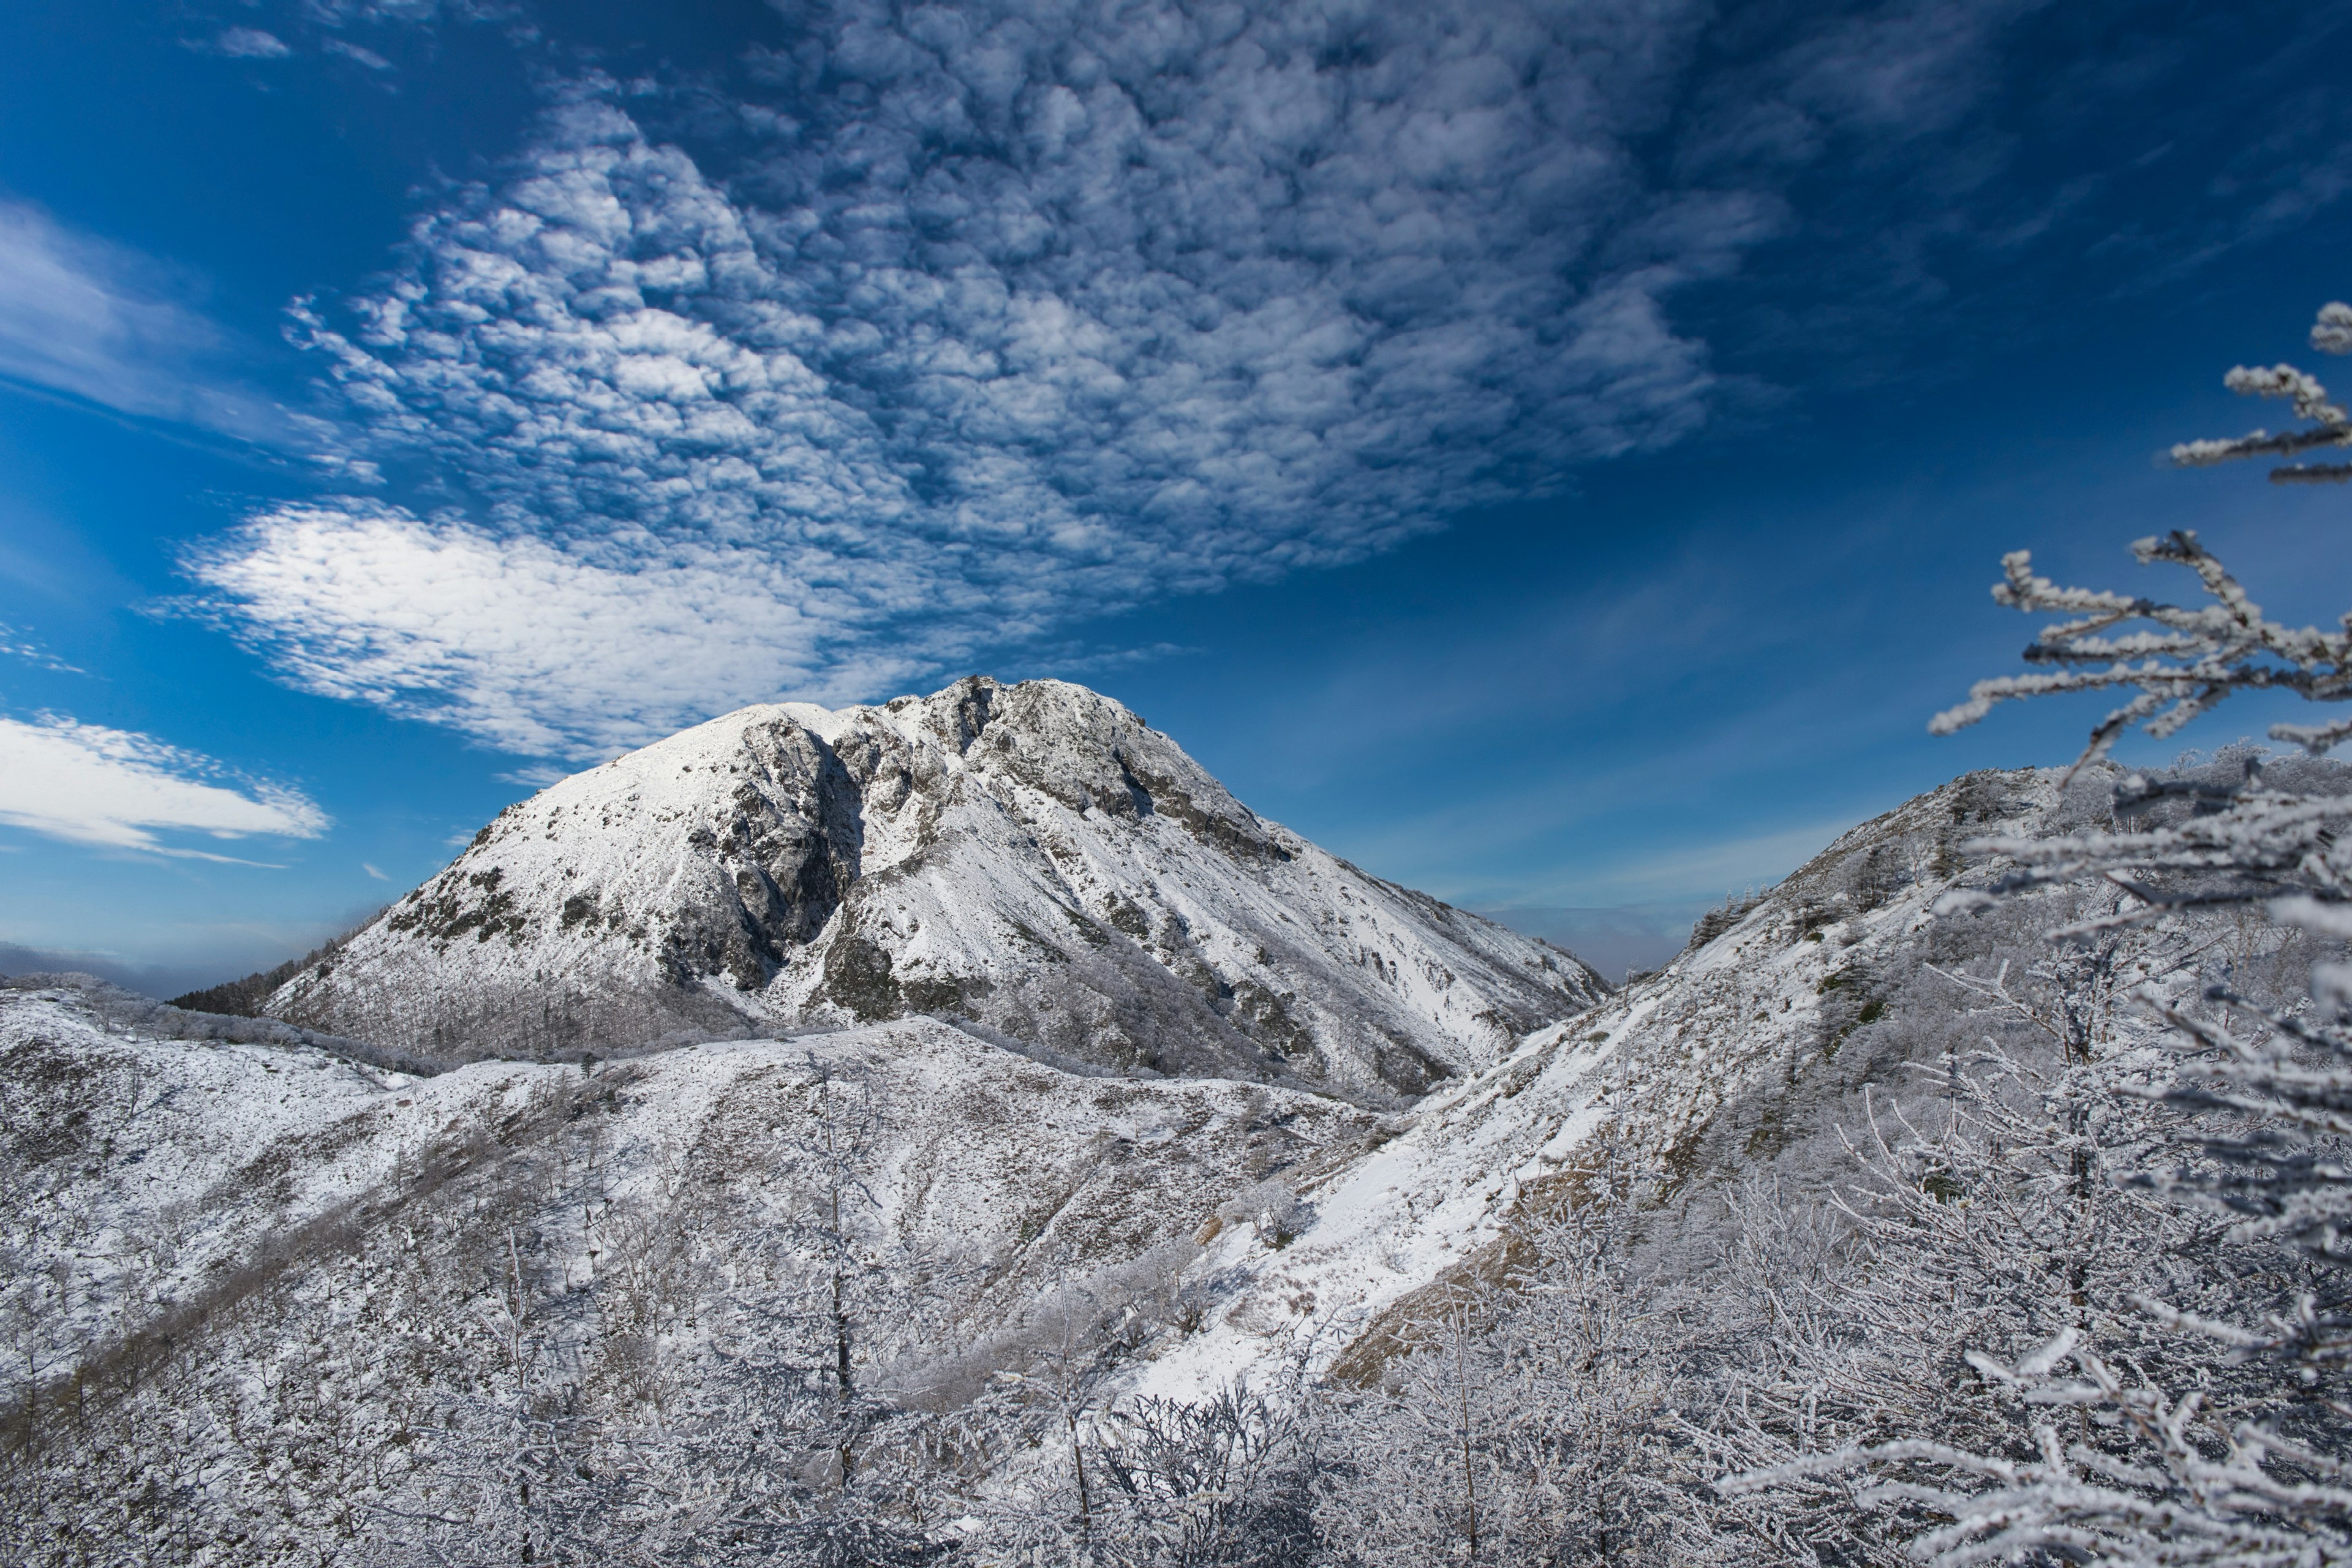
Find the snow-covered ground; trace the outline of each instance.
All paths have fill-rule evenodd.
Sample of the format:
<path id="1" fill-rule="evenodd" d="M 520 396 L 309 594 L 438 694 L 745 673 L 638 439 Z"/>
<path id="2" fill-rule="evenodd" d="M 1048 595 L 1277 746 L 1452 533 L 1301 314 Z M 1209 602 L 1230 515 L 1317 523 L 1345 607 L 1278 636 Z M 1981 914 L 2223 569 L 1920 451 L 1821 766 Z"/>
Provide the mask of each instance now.
<path id="1" fill-rule="evenodd" d="M 1206 1261 L 1227 1307 L 1208 1328 L 1132 1373 L 1132 1392 L 1194 1398 L 1239 1376 L 1270 1379 L 1276 1361 L 1306 1346 L 1310 1368 L 1371 1372 L 1396 1323 L 1450 1280 L 1489 1271 L 1513 1226 L 1570 1197 L 1575 1173 L 1614 1159 L 1675 1184 L 1709 1176 L 1703 1143 L 1735 1103 L 1748 1115 L 1775 1084 L 1798 1081 L 1837 1052 L 1847 1022 L 1870 1016 L 1846 984 L 1922 939 L 1937 899 L 1966 875 L 1981 882 L 1984 865 L 1966 866 L 1955 847 L 1968 837 L 2030 827 L 2060 804 L 2052 773 L 1971 774 L 1853 830 L 1699 947 L 1583 1014 L 1527 1035 L 1505 1057 L 1422 1100 L 1376 1148 L 1300 1189 L 1315 1217 L 1289 1245 L 1274 1250 L 1247 1231 L 1222 1237 Z"/>
<path id="2" fill-rule="evenodd" d="M 585 1069 L 576 1062 L 482 1061 L 422 1080 L 361 1068 L 317 1049 L 144 1039 L 115 1033 L 68 989 L 0 992 L 0 1084 L 6 1085 L 11 1174 L 25 1195 L 5 1232 L 20 1276 L 64 1268 L 77 1281 L 48 1337 L 60 1348 L 202 1293 L 207 1280 L 319 1223 L 359 1224 L 394 1203 L 405 1173 L 458 1156 L 491 1160 L 530 1140 L 531 1117 L 594 1080 L 603 1089 L 607 1191 L 617 1199 L 715 1150 L 730 1183 L 760 1181 L 817 1063 L 868 1087 L 877 1107 L 877 1198 L 893 1235 L 982 1263 L 994 1281 L 970 1308 L 1014 1317 L 1056 1282 L 1166 1249 L 1209 1304 L 1197 1331 L 1139 1344 L 1127 1391 L 1194 1397 L 1308 1346 L 1316 1364 L 1378 1348 L 1381 1328 L 1433 1286 L 1486 1265 L 1514 1223 L 1562 1198 L 1570 1173 L 1611 1156 L 1683 1173 L 1723 1108 L 1838 1048 L 1824 1010 L 1846 976 L 1919 937 L 1934 900 L 1961 871 L 1952 841 L 2048 810 L 2055 796 L 2046 778 L 2028 774 L 1961 781 L 1848 835 L 1788 883 L 1660 974 L 1517 1042 L 1403 1113 L 1382 1114 L 1288 1087 L 1110 1070 L 927 1017 L 785 1038 L 713 1041 Z M 1296 1191 L 1308 1205 L 1292 1237 L 1217 1211 L 1268 1178 Z"/>

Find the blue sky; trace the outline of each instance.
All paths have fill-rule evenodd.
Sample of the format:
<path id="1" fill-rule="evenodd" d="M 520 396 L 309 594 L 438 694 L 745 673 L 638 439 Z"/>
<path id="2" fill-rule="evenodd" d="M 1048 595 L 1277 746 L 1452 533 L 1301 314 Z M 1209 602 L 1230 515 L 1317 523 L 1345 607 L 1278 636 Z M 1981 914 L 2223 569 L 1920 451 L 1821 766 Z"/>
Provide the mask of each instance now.
<path id="1" fill-rule="evenodd" d="M 2351 553 L 2339 490 L 2274 490 L 2256 470 L 2167 471 L 2168 445 L 2281 420 L 2221 389 L 2228 365 L 2299 360 L 2315 308 L 2352 291 L 2352 113 L 2332 72 L 2347 6 L 1574 4 L 873 6 L 193 0 L 181 5 L 28 1 L 0 15 L 0 968 L 65 952 L 173 989 L 289 957 L 426 876 L 488 815 L 548 777 L 752 700 L 876 700 L 973 671 L 1081 679 L 1136 706 L 1259 808 L 1380 874 L 1608 948 L 1788 870 L 1842 827 L 1968 768 L 2066 759 L 2090 714 L 2053 704 L 1935 741 L 1925 719 L 2013 660 L 2032 627 L 1986 597 L 2001 552 L 2029 546 L 2053 574 L 2137 588 L 2126 542 L 2167 526 L 2200 527 L 2274 613 L 2333 620 Z M 2251 707 L 2189 738 L 2210 746 L 2268 722 Z"/>

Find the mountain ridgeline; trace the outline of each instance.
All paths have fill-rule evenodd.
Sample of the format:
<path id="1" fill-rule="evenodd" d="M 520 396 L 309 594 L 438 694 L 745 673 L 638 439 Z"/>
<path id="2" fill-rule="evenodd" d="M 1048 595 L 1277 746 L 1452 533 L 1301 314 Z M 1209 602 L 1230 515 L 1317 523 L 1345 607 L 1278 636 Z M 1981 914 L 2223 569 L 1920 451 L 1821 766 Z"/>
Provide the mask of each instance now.
<path id="1" fill-rule="evenodd" d="M 2281 994 L 2320 952 L 2220 916 L 2054 950 L 2048 934 L 2116 909 L 2099 883 L 1983 900 L 2014 864 L 1985 845 L 2112 827 L 2112 774 L 1971 773 L 1853 829 L 1770 891 L 1730 909 L 1663 971 L 1579 1006 L 1573 962 L 1359 873 L 1244 811 L 1132 714 L 1072 688 L 967 686 L 877 710 L 751 710 L 566 782 L 505 815 L 448 870 L 276 991 L 268 1008 L 339 1027 L 190 1015 L 62 975 L 0 983 L 0 1255 L 19 1259 L 16 1349 L 0 1378 L 0 1560 L 57 1565 L 152 1560 L 186 1537 L 189 1561 L 414 1565 L 484 1559 L 480 1541 L 543 1561 L 1003 1563 L 1033 1559 L 1041 1519 L 1066 1544 L 1117 1538 L 1150 1563 L 1199 1498 L 1098 1483 L 1164 1437 L 1218 1506 L 1268 1495 L 1291 1513 L 1234 1528 L 1277 1563 L 1394 1568 L 1459 1558 L 1457 1400 L 1476 1387 L 1483 1561 L 1548 1563 L 1605 1506 L 1612 1563 L 1913 1562 L 1896 1543 L 1775 1558 L 1718 1481 L 1730 1443 L 1856 1442 L 1856 1417 L 1821 1439 L 1811 1389 L 1853 1389 L 1871 1422 L 1928 1423 L 2004 1398 L 1963 1352 L 2045 1343 L 2054 1328 L 1990 1313 L 2075 1315 L 2069 1253 L 1879 1142 L 1925 1128 L 1924 1159 L 1954 1156 L 1955 1064 L 1996 1050 L 2030 1124 L 1999 1146 L 2069 1216 L 2076 1186 L 2033 1087 L 2073 1069 L 2053 1019 L 2133 1051 L 2131 994 Z M 1878 1280 L 1851 1226 L 1906 1193 L 1963 1230 L 1934 1289 Z M 699 1042 L 583 1064 L 575 1037 L 506 1029 L 538 984 L 600 1012 L 615 1044 L 697 1029 Z M 1227 1481 L 1234 1444 L 1276 1440 L 1307 1409 L 1343 1489 L 1307 1491 L 1296 1454 Z M 2176 1252 L 2098 1230 L 2099 1289 L 2169 1289 Z M 1790 1331 L 1785 1302 L 1855 1300 L 1873 1317 L 1833 1336 Z M 442 1027 L 485 1058 L 437 1071 L 362 1042 L 434 1039 Z M 1381 1073 L 1402 1037 L 1444 1073 L 1422 1095 Z M 1259 1034 L 1244 982 L 1274 994 L 1307 1045 Z M 1470 1299 L 1504 1328 L 1448 1341 Z M 1067 1414 L 1083 1399 L 1103 1425 L 1082 1457 Z M 1486 1050 L 1516 1008 L 1554 1019 Z M 1530 1467 L 1528 1452 L 1601 1456 L 1596 1468 Z M 1978 1279 L 1970 1249 L 2032 1243 Z"/>
<path id="2" fill-rule="evenodd" d="M 1104 1068 L 1285 1082 L 1375 1103 L 1397 1103 L 1486 1062 L 1528 1031 L 1591 1006 L 1608 992 L 1597 973 L 1562 951 L 1369 875 L 1250 812 L 1176 744 L 1117 702 L 1066 682 L 971 679 L 930 696 L 834 711 L 799 703 L 750 707 L 562 781 L 500 814 L 448 868 L 348 938 L 278 981 L 257 1012 L 449 1061 L 625 1049 L 660 1042 L 936 1016 Z"/>

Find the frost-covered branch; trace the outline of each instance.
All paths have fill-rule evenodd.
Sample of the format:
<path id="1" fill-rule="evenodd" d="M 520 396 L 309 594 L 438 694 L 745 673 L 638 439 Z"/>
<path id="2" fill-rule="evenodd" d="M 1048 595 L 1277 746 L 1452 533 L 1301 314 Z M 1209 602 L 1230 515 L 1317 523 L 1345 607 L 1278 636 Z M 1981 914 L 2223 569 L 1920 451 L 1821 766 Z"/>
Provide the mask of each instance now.
<path id="1" fill-rule="evenodd" d="M 2011 1458 L 1914 1438 L 1850 1446 L 1731 1479 L 1724 1487 L 1736 1495 L 1861 1471 L 1878 1477 L 1857 1495 L 1863 1506 L 1894 1505 L 1948 1521 L 1914 1539 L 1913 1555 L 1940 1567 L 2053 1560 L 2213 1568 L 2302 1568 L 2352 1560 L 2352 1498 L 2343 1465 L 2262 1425 L 2242 1421 L 2225 1428 L 2212 1419 L 2201 1390 L 2172 1398 L 2083 1346 L 2072 1327 L 2011 1366 L 1979 1353 L 1969 1358 L 1978 1372 L 2032 1409 L 2092 1417 L 2069 1423 L 2063 1414 L 2034 1420 L 2030 1458 Z M 2062 1424 L 2101 1434 L 2098 1441 L 2065 1440 Z M 2070 1361 L 2079 1375 L 2064 1377 L 2057 1370 Z"/>
<path id="2" fill-rule="evenodd" d="M 2146 1184 L 2169 1193 L 2206 1200 L 2237 1216 L 2242 1236 L 2282 1237 L 2330 1265 L 2352 1262 L 2352 1035 L 2341 1023 L 2316 1022 L 2309 1014 L 2261 1006 L 2217 986 L 2206 995 L 2228 1017 L 2252 1026 L 2248 1033 L 2173 1005 L 2160 1011 L 2194 1055 L 2168 1091 L 2175 1105 L 2218 1115 L 2223 1122 L 2200 1141 L 2204 1163 L 2146 1174 Z M 2300 1330 L 2279 1325 L 2311 1355 L 2336 1361 L 2352 1342 L 2346 1330 L 2331 1327 L 2323 1344 L 2316 1318 Z M 2340 985 L 2343 965 L 2326 965 L 2322 972 Z M 2322 992 L 2340 1007 L 2343 998 Z"/>
<path id="3" fill-rule="evenodd" d="M 2188 910 L 2255 906 L 2281 924 L 2329 935 L 2331 922 L 2352 910 L 2352 792 L 2341 793 L 2341 779 L 2306 780 L 2302 788 L 2271 784 L 2259 759 L 2238 756 L 2208 771 L 2236 773 L 2239 782 L 2212 788 L 2179 813 L 2180 781 L 2132 773 L 2118 778 L 2113 799 L 2118 824 L 2147 824 L 2043 837 L 1996 835 L 1968 841 L 1969 851 L 2004 858 L 2011 869 L 1990 891 L 1959 890 L 1945 896 L 1938 911 L 1948 914 L 1985 906 L 2000 895 L 2097 879 L 2126 895 L 2129 902 L 2054 932 L 2062 939 L 2079 939 L 2113 927 L 2140 925 Z"/>
<path id="4" fill-rule="evenodd" d="M 2318 704 L 2352 700 L 2352 612 L 2330 630 L 2273 622 L 2192 531 L 2180 531 L 2132 546 L 2141 563 L 2176 563 L 2195 574 L 2206 603 L 2186 605 L 2058 584 L 2033 572 L 2029 552 L 2007 554 L 1995 601 L 2022 611 L 2064 617 L 2045 626 L 2023 655 L 2037 670 L 1976 682 L 1966 701 L 1934 717 L 1931 731 L 1946 734 L 1978 722 L 2000 702 L 2084 691 L 2115 692 L 2124 699 L 2094 726 L 2074 772 L 2104 759 L 2125 731 L 2136 726 L 2166 739 L 2239 691 L 2284 691 Z M 2009 858 L 2017 871 L 1996 893 L 2101 877 L 2137 900 L 2112 919 L 2133 924 L 2193 907 L 2272 905 L 2273 917 L 2306 924 L 2309 910 L 2352 901 L 2352 793 L 2339 780 L 2314 788 L 2311 774 L 2281 778 L 2254 754 L 2240 754 L 2238 777 L 2124 775 L 2115 791 L 2113 827 L 2042 839 L 1987 837 L 1971 847 Z M 2315 428 L 2289 437 L 2252 436 L 2235 443 L 2189 442 L 2174 452 L 2185 463 L 2324 444 L 2352 445 L 2352 426 L 2318 382 L 2288 365 L 2231 371 L 2229 384 L 2241 391 L 2288 398 Z M 2272 726 L 2269 736 L 2317 758 L 2352 736 L 2352 718 Z M 2312 342 L 2330 353 L 2352 349 L 2352 306 L 2334 302 L 2322 310 Z"/>
<path id="5" fill-rule="evenodd" d="M 2281 363 L 2267 367 L 2235 366 L 2224 378 L 2227 389 L 2242 395 L 2289 399 L 2298 418 L 2307 422 L 2305 428 L 2275 434 L 2258 429 L 2235 439 L 2200 439 L 2176 444 L 2169 454 L 2179 466 L 2208 466 L 2248 457 L 2288 457 L 2323 447 L 2352 447 L 2352 425 L 2342 407 L 2330 402 L 2326 388 L 2315 378 L 2294 366 Z M 2352 306 L 2334 301 L 2322 309 L 2309 336 L 2313 348 L 2333 355 L 2352 353 Z M 2352 476 L 2352 463 L 2303 464 L 2286 464 L 2271 470 L 2273 482 L 2340 482 Z"/>
<path id="6" fill-rule="evenodd" d="M 2129 690 L 2137 693 L 2096 724 L 2077 767 L 2105 755 L 2126 730 L 2139 724 L 2153 737 L 2168 738 L 2238 690 L 2279 689 L 2317 702 L 2352 699 L 2352 616 L 2335 632 L 2271 622 L 2191 531 L 2137 541 L 2132 552 L 2142 563 L 2176 563 L 2194 572 L 2211 605 L 2189 607 L 2100 591 L 2061 586 L 2032 573 L 2030 552 L 2014 552 L 2003 557 L 2004 580 L 1992 590 L 1997 603 L 2030 613 L 2062 613 L 2074 617 L 2045 627 L 2025 651 L 2027 662 L 2061 667 L 2047 673 L 1995 678 L 1975 683 L 1968 700 L 1934 717 L 1930 731 L 1946 735 L 1982 720 L 1998 702 L 2079 691 Z M 2315 727 L 2278 726 L 2272 734 L 2318 754 L 2352 734 L 2352 720 Z"/>

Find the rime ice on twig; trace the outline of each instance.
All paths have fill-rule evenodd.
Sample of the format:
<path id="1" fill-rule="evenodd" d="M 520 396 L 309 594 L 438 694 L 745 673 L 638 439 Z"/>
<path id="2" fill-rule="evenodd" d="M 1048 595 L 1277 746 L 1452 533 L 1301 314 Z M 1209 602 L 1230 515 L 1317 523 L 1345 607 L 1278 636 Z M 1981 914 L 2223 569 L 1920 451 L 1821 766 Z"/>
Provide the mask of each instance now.
<path id="1" fill-rule="evenodd" d="M 2243 395 L 2290 399 L 2297 417 L 2309 422 L 2305 428 L 2275 434 L 2258 429 L 2235 439 L 2200 439 L 2176 444 L 2169 454 L 2176 465 L 2209 466 L 2242 458 L 2260 456 L 2289 457 L 2321 447 L 2352 447 L 2352 425 L 2342 407 L 2329 402 L 2326 387 L 2314 377 L 2294 366 L 2281 363 L 2267 367 L 2235 366 L 2225 377 L 2225 386 Z M 2333 301 L 2322 309 L 2309 336 L 2313 348 L 2330 354 L 2352 353 L 2352 306 Z M 2341 482 L 2352 476 L 2352 463 L 2310 464 L 2292 463 L 2272 469 L 2273 482 Z"/>
<path id="2" fill-rule="evenodd" d="M 1930 731 L 1948 734 L 1981 720 L 1998 702 L 2084 690 L 2130 693 L 2094 727 L 2075 769 L 2104 757 L 2132 726 L 2166 739 L 2240 690 L 2284 691 L 2323 704 L 2352 700 L 2352 613 L 2333 630 L 2273 623 L 2191 531 L 2138 540 L 2132 550 L 2141 563 L 2171 563 L 2193 572 L 2210 604 L 2183 606 L 2130 595 L 2060 585 L 2033 573 L 2029 552 L 2007 554 L 1995 601 L 2023 611 L 2069 616 L 2042 629 L 2023 657 L 2043 670 L 1976 682 L 1965 702 L 1935 716 Z M 2126 777 L 2116 797 L 2118 830 L 2031 843 L 1987 841 L 1980 847 L 2011 856 L 2021 867 L 2011 889 L 2102 876 L 2141 899 L 2130 920 L 2191 905 L 2352 900 L 2352 796 L 2267 787 L 2258 763 L 2249 758 L 2243 779 L 2203 792 L 2187 818 L 2129 830 L 2123 819 L 2147 814 L 2175 788 Z M 2240 392 L 2289 399 L 2310 427 L 2274 437 L 2260 431 L 2234 441 L 2191 441 L 2172 448 L 2175 461 L 2193 467 L 2260 453 L 2284 454 L 2326 445 L 2352 447 L 2352 422 L 2317 380 L 2290 365 L 2232 369 L 2226 384 Z M 2317 756 L 2352 737 L 2352 718 L 2315 724 L 2273 724 L 2269 736 Z M 2312 345 L 2331 354 L 2352 351 L 2352 304 L 2326 305 L 2311 331 Z M 2352 466 L 2276 470 L 2273 478 L 2346 478 Z M 2298 902 L 2275 907 L 2276 917 L 2294 921 Z"/>
<path id="3" fill-rule="evenodd" d="M 1975 683 L 1967 701 L 1935 716 L 1930 730 L 1945 735 L 1983 719 L 1999 701 L 2076 691 L 2137 689 L 2137 695 L 2099 721 L 2077 765 L 2105 755 L 2126 729 L 2142 723 L 2152 737 L 2167 738 L 2237 690 L 2280 689 L 2318 702 L 2352 699 L 2352 616 L 2339 631 L 2286 627 L 2271 621 L 2191 531 L 2136 542 L 2133 554 L 2144 563 L 2172 562 L 2193 570 L 2213 604 L 2196 609 L 2106 592 L 2063 587 L 2032 573 L 2030 552 L 2014 552 L 2002 558 L 2006 579 L 1992 590 L 1996 602 L 2031 613 L 2057 611 L 2077 617 L 2045 627 L 2025 651 L 2027 662 L 2058 667 L 2050 673 L 1997 678 Z M 2276 726 L 2272 736 L 2321 753 L 2352 733 L 2352 720 L 2316 727 Z M 2135 622 L 2147 622 L 2152 629 L 2117 632 Z"/>
<path id="4" fill-rule="evenodd" d="M 2006 579 L 1993 590 L 1998 602 L 2031 612 L 2061 611 L 2075 617 L 2046 627 L 2026 651 L 2027 659 L 2056 669 L 1977 682 L 1967 702 L 1936 716 L 1930 730 L 1948 734 L 1982 719 L 1997 702 L 2074 691 L 2131 689 L 2135 694 L 2096 723 L 2073 771 L 2102 760 L 2125 731 L 2137 723 L 2154 737 L 2168 738 L 2238 690 L 2281 690 L 2320 703 L 2352 699 L 2352 616 L 2339 632 L 2272 623 L 2192 532 L 2181 531 L 2133 547 L 2142 562 L 2174 562 L 2196 572 L 2212 604 L 2194 609 L 2099 591 L 2062 587 L 2032 574 L 2026 552 L 2005 556 Z M 2123 775 L 2115 790 L 2115 828 L 2053 837 L 1979 839 L 1969 847 L 2010 858 L 2016 868 L 2002 892 L 2102 877 L 2138 901 L 2109 920 L 2128 924 L 2185 908 L 2271 903 L 2281 899 L 2352 902 L 2352 795 L 2301 790 L 2268 783 L 2259 756 L 2245 755 L 2234 778 L 2153 780 L 2140 773 Z M 2315 725 L 2276 724 L 2269 735 L 2318 756 L 2352 736 L 2352 718 Z M 2152 629 L 2123 630 L 2136 621 Z"/>

